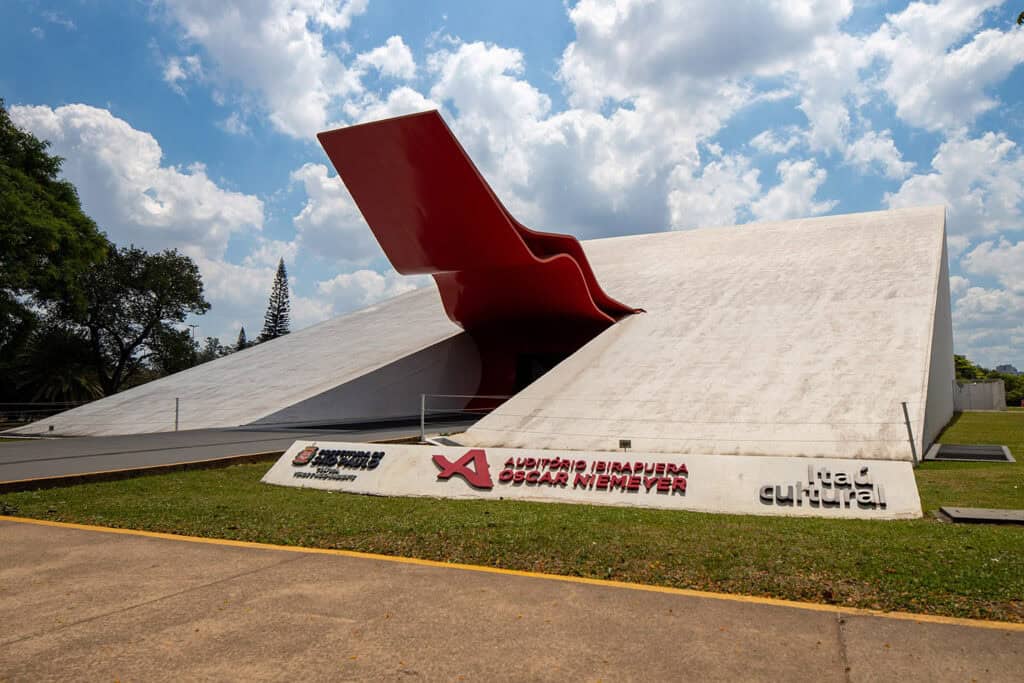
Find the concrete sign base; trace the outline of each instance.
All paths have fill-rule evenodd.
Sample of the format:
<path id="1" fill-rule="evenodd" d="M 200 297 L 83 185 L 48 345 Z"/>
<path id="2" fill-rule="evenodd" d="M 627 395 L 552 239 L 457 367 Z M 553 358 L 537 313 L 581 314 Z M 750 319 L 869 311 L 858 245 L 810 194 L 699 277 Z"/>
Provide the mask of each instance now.
<path id="1" fill-rule="evenodd" d="M 261 479 L 265 483 L 371 495 L 410 496 L 462 499 L 501 499 L 674 509 L 722 513 L 874 519 L 918 518 L 922 513 L 912 466 L 907 462 L 755 456 L 688 455 L 624 452 L 592 452 L 370 444 L 297 440 Z"/>

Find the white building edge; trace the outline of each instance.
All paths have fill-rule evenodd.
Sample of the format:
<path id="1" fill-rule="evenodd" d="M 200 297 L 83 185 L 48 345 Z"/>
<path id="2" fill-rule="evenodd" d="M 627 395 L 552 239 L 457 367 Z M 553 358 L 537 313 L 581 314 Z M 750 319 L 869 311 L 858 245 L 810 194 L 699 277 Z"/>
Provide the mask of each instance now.
<path id="1" fill-rule="evenodd" d="M 599 281 L 611 297 L 646 309 L 615 324 L 457 438 L 461 442 L 478 446 L 614 451 L 622 438 L 642 452 L 766 455 L 910 460 L 912 455 L 901 403 L 907 403 L 915 446 L 920 456 L 952 416 L 954 371 L 944 208 L 927 207 L 594 240 L 581 243 Z M 420 394 L 474 394 L 480 382 L 480 361 L 473 340 L 445 317 L 437 292 L 430 286 L 66 412 L 15 431 L 67 435 L 105 435 L 173 430 L 175 398 L 179 399 L 181 429 L 251 425 L 310 425 L 399 418 L 418 415 Z"/>

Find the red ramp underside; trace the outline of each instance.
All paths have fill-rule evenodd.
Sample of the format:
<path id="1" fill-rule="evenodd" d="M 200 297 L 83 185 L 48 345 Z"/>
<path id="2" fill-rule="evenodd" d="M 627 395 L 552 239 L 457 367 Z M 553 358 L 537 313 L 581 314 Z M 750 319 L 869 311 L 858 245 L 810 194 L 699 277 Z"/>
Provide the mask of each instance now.
<path id="1" fill-rule="evenodd" d="M 476 338 L 488 373 L 481 391 L 511 393 L 520 387 L 524 361 L 543 365 L 568 355 L 614 321 L 637 311 L 611 298 L 601 289 L 577 240 L 571 236 L 533 231 L 520 224 L 503 206 L 436 110 L 320 133 L 319 140 L 396 271 L 405 274 L 431 274 L 435 278 L 447 315 Z"/>

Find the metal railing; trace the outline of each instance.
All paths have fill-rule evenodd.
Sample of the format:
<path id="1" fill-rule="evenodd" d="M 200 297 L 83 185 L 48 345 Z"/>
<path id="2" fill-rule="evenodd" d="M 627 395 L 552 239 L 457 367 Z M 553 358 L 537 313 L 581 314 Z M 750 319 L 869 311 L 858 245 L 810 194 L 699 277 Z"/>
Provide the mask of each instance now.
<path id="1" fill-rule="evenodd" d="M 506 395 L 465 395 L 443 394 L 420 394 L 420 442 L 424 443 L 426 439 L 426 425 L 428 413 L 441 414 L 448 416 L 455 415 L 459 416 L 468 414 L 484 416 L 512 396 Z M 428 408 L 428 398 L 437 399 L 458 399 L 463 401 L 463 406 L 456 408 L 446 408 L 432 409 Z M 484 406 L 472 407 L 474 401 L 488 402 L 493 401 L 499 402 L 492 406 Z"/>
<path id="2" fill-rule="evenodd" d="M 0 431 L 21 427 L 82 405 L 89 402 L 0 402 Z"/>

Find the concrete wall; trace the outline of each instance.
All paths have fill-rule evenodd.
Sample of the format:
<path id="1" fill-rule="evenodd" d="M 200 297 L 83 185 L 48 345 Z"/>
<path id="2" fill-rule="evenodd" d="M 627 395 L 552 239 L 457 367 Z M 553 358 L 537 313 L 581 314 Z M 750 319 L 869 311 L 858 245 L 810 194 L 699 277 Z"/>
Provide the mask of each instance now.
<path id="1" fill-rule="evenodd" d="M 620 438 L 631 439 L 634 450 L 651 452 L 805 456 L 908 460 L 912 459 L 900 402 L 909 402 L 916 443 L 925 443 L 925 409 L 932 379 L 937 392 L 952 378 L 948 285 L 942 282 L 944 208 L 933 207 L 597 240 L 583 243 L 598 278 L 612 297 L 648 311 L 621 321 L 466 432 L 462 440 L 480 446 L 614 451 Z M 937 399 L 927 432 L 934 432 L 949 408 Z"/>
<path id="2" fill-rule="evenodd" d="M 13 431 L 21 434 L 46 433 L 50 424 L 58 435 L 97 435 L 141 433 L 173 430 L 175 397 L 180 398 L 179 429 L 227 427 L 252 423 L 276 414 L 283 419 L 305 419 L 288 407 L 309 402 L 311 419 L 368 418 L 387 416 L 401 404 L 401 387 L 390 383 L 380 398 L 366 383 L 359 385 L 364 402 L 357 401 L 356 394 L 331 391 L 462 334 L 462 330 L 447 319 L 435 288 L 430 286 L 310 327 L 254 347 L 86 405 Z M 430 385 L 421 374 L 408 388 L 409 400 L 418 400 L 418 392 Z M 397 372 L 413 379 L 417 374 L 414 361 L 397 366 Z M 376 375 L 386 383 L 395 377 L 394 369 Z M 435 387 L 442 393 L 453 385 L 442 383 Z M 457 344 L 449 349 L 466 347 Z"/>
<path id="3" fill-rule="evenodd" d="M 466 333 L 461 333 L 346 383 L 257 420 L 255 424 L 288 426 L 338 423 L 363 417 L 381 420 L 420 416 L 421 394 L 472 395 L 476 393 L 481 374 L 479 353 L 472 339 Z M 427 409 L 460 409 L 469 401 L 459 398 L 442 399 L 430 398 Z"/>
<path id="4" fill-rule="evenodd" d="M 955 411 L 974 410 L 1006 410 L 1005 387 L 1002 380 L 993 380 L 989 381 L 965 382 L 957 382 L 954 394 Z"/>
<path id="5" fill-rule="evenodd" d="M 917 445 L 919 459 L 926 452 L 953 415 L 955 368 L 953 358 L 953 341 L 948 264 L 948 254 L 944 229 L 942 239 L 942 255 L 935 285 L 936 290 L 930 358 L 928 365 L 927 393 L 923 404 L 925 408 L 923 432 Z M 912 412 L 914 407 L 908 406 Z"/>

